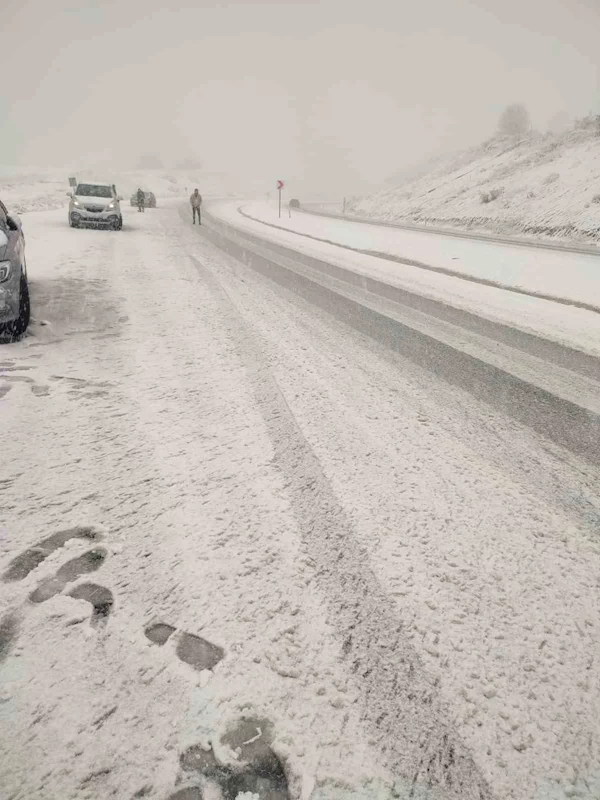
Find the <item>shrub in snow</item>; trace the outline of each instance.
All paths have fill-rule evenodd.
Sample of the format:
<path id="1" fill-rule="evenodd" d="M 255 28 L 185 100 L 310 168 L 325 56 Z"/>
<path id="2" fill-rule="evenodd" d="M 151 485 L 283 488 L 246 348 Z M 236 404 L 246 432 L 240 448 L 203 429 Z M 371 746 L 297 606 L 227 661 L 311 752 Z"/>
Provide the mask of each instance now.
<path id="1" fill-rule="evenodd" d="M 555 172 L 549 174 L 545 177 L 543 182 L 545 185 L 550 184 L 554 182 L 559 179 L 560 175 L 559 173 Z"/>
<path id="2" fill-rule="evenodd" d="M 592 199 L 592 202 L 597 204 L 600 203 L 600 194 L 596 194 Z"/>
<path id="3" fill-rule="evenodd" d="M 580 118 L 575 121 L 575 129 L 584 130 L 591 130 L 595 131 L 600 136 L 600 115 L 594 114 L 593 113 L 586 116 L 587 117 Z"/>
<path id="4" fill-rule="evenodd" d="M 498 198 L 503 191 L 499 189 L 494 189 L 489 192 L 484 192 L 480 194 L 480 198 L 482 203 L 488 203 L 492 202 Z"/>

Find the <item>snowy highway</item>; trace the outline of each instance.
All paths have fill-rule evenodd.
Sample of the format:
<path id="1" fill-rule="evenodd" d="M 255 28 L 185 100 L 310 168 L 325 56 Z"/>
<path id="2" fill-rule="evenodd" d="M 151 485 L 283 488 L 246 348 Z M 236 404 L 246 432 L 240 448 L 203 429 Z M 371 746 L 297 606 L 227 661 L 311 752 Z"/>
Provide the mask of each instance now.
<path id="1" fill-rule="evenodd" d="M 230 203 L 211 204 L 211 212 L 221 220 L 237 228 L 351 271 L 476 314 L 482 317 L 600 356 L 600 328 L 596 309 L 600 308 L 600 291 L 597 275 L 600 268 L 600 257 L 589 254 L 542 251 L 464 239 L 407 231 L 295 213 L 289 218 L 278 218 L 277 209 L 266 203 Z M 549 293 L 556 301 L 543 297 Z"/>
<path id="2" fill-rule="evenodd" d="M 393 280 L 380 260 L 356 253 L 334 255 L 281 230 L 267 234 L 230 204 L 212 208 L 206 227 L 192 228 L 187 209 L 169 205 L 140 215 L 126 209 L 124 231 L 69 230 L 64 209 L 24 214 L 34 320 L 24 341 L 0 347 L 0 534 L 0 785 L 7 800 L 184 799 L 203 786 L 205 799 L 382 800 L 394 797 L 434 800 L 540 800 L 600 796 L 600 587 L 599 345 L 596 313 L 471 283 L 456 289 L 455 278 L 404 273 Z"/>
<path id="3" fill-rule="evenodd" d="M 236 208 L 239 215 L 296 233 L 296 239 L 305 238 L 330 245 L 335 244 L 364 256 L 375 256 L 397 264 L 412 266 L 444 276 L 456 276 L 475 284 L 501 288 L 528 297 L 552 299 L 562 304 L 570 304 L 600 312 L 600 288 L 597 281 L 600 268 L 600 249 L 589 246 L 584 249 L 562 249 L 540 240 L 535 247 L 529 242 L 519 244 L 517 240 L 472 238 L 465 232 L 460 236 L 434 231 L 394 228 L 383 225 L 296 211 L 287 218 L 285 211 L 280 219 L 276 209 L 266 203 L 252 203 Z"/>

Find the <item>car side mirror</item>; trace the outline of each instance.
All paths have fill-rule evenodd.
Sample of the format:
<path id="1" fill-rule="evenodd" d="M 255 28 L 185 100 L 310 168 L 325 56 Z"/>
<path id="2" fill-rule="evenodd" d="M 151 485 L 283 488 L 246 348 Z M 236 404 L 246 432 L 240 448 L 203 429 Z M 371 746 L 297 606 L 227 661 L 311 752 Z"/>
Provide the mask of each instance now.
<path id="1" fill-rule="evenodd" d="M 11 230 L 16 231 L 21 230 L 22 224 L 19 216 L 15 214 L 7 217 L 7 221 L 8 225 Z"/>
<path id="2" fill-rule="evenodd" d="M 71 197 L 73 196 L 73 192 L 72 191 L 68 191 L 67 193 L 66 191 L 66 196 Z"/>

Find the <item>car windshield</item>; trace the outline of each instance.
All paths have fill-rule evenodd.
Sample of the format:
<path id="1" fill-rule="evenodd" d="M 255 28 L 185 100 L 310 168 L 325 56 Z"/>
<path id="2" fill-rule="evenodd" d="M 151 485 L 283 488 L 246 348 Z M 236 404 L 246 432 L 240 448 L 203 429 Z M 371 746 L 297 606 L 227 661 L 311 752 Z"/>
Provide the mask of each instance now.
<path id="1" fill-rule="evenodd" d="M 102 185 L 84 184 L 80 184 L 77 189 L 75 194 L 81 196 L 91 196 L 109 198 L 113 196 L 112 190 L 110 186 Z"/>

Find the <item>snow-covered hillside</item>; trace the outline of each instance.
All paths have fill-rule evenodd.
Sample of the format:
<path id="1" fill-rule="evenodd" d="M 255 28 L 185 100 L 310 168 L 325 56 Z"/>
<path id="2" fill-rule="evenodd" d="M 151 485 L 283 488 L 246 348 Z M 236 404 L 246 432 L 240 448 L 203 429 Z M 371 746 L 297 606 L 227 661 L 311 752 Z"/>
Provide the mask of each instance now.
<path id="1" fill-rule="evenodd" d="M 369 196 L 356 199 L 349 205 L 347 212 L 388 221 L 407 221 L 466 229 L 482 229 L 496 233 L 545 236 L 576 240 L 600 240 L 600 131 L 598 118 L 588 117 L 566 133 L 547 135 L 533 134 L 520 142 L 505 138 L 495 138 L 475 148 L 430 163 L 429 169 L 409 171 L 392 186 Z"/>

